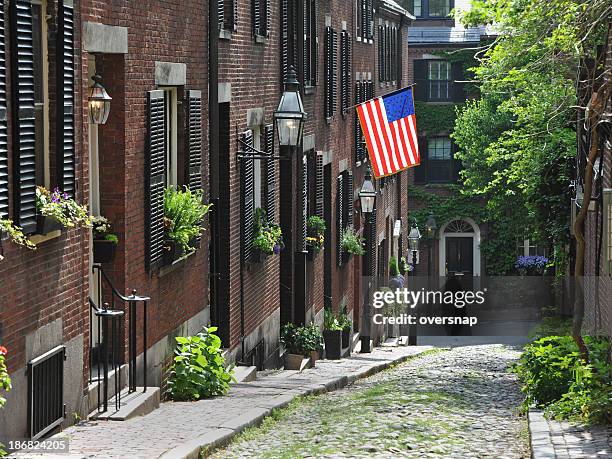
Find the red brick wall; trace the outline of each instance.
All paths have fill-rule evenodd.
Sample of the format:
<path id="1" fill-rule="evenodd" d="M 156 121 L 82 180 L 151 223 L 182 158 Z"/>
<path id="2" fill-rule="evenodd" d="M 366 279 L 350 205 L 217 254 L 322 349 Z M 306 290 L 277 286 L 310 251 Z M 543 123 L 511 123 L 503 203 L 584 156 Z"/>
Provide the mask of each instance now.
<path id="1" fill-rule="evenodd" d="M 208 47 L 207 20 L 208 4 L 204 1 L 174 1 L 146 0 L 142 2 L 91 0 L 82 4 L 84 20 L 128 28 L 128 55 L 105 55 L 99 62 L 104 79 L 114 91 L 109 124 L 100 130 L 101 182 L 102 189 L 101 200 L 102 212 L 109 214 L 121 239 L 118 256 L 111 270 L 111 277 L 120 291 L 128 293 L 135 289 L 141 294 L 151 296 L 148 321 L 148 346 L 158 341 L 182 323 L 208 306 L 208 239 L 205 233 L 200 249 L 172 272 L 162 277 L 155 272 L 151 274 L 145 270 L 145 171 L 146 101 L 147 91 L 155 89 L 155 61 L 182 63 L 187 65 L 186 89 L 202 90 L 203 100 L 203 176 L 207 177 L 207 102 Z M 142 336 L 138 337 L 138 352 L 143 351 Z M 207 179 L 203 187 L 207 191 Z"/>
<path id="2" fill-rule="evenodd" d="M 25 344 L 26 335 L 49 323 L 61 318 L 63 326 L 63 341 L 66 342 L 84 333 L 83 346 L 87 357 L 88 337 L 87 331 L 88 319 L 88 270 L 89 236 L 86 230 L 64 230 L 59 238 L 40 243 L 36 251 L 27 251 L 8 242 L 3 243 L 5 260 L 0 262 L 0 342 L 9 349 L 8 364 L 9 373 L 22 368 L 26 365 Z M 76 197 L 79 202 L 88 203 L 87 173 L 87 143 L 76 142 L 76 176 L 79 186 Z M 50 112 L 50 159 L 55 157 L 54 94 L 53 78 L 49 80 Z M 77 103 L 75 107 L 76 133 L 77 138 L 81 137 L 83 110 Z M 9 125 L 9 172 L 12 166 L 11 123 L 11 97 L 8 101 Z M 6 59 L 10 63 L 8 5 L 6 1 L 5 6 L 5 23 L 7 35 Z M 75 48 L 80 48 L 80 21 L 78 13 L 75 18 Z M 54 56 L 54 36 L 49 35 L 49 60 Z M 10 65 L 7 69 L 7 90 L 10 95 Z M 82 97 L 81 87 L 76 86 L 76 100 Z M 55 12 L 55 3 L 49 2 L 48 12 Z M 54 31 L 53 16 L 48 27 L 50 32 Z M 77 60 L 77 79 L 82 78 Z M 11 176 L 11 205 L 13 201 L 12 189 L 13 184 Z M 51 177 L 53 187 L 54 173 L 52 168 Z M 50 61 L 50 71 L 54 64 Z"/>

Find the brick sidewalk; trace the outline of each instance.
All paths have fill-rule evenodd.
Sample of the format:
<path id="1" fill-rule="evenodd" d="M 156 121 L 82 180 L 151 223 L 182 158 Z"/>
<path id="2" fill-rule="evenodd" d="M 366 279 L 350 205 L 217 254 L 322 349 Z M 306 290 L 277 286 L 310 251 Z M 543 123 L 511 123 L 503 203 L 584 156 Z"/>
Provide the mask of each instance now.
<path id="1" fill-rule="evenodd" d="M 321 393 L 337 389 L 430 349 L 430 346 L 377 348 L 370 354 L 356 354 L 348 358 L 336 361 L 318 360 L 315 368 L 299 373 L 292 371 L 282 371 L 259 378 L 252 382 L 233 385 L 227 396 L 193 402 L 172 402 L 162 403 L 160 408 L 147 415 L 124 421 L 87 421 L 68 428 L 55 436 L 69 439 L 70 454 L 60 455 L 37 455 L 26 453 L 11 454 L 16 458 L 42 457 L 46 459 L 57 458 L 138 458 L 149 459 L 161 457 L 172 458 L 197 458 L 201 448 L 213 448 L 225 442 L 249 426 L 257 424 L 273 410 L 284 406 L 298 396 Z"/>
<path id="2" fill-rule="evenodd" d="M 564 421 L 558 421 L 545 419 L 541 410 L 529 410 L 529 425 L 532 449 L 532 458 L 537 459 L 563 459 L 586 458 L 612 458 L 612 426 L 596 426 L 587 428 L 579 425 L 574 425 Z"/>

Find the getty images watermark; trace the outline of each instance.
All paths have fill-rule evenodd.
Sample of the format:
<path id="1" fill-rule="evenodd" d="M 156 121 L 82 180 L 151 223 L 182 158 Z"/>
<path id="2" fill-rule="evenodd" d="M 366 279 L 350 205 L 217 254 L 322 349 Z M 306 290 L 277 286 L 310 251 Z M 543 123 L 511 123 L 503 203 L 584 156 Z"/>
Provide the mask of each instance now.
<path id="1" fill-rule="evenodd" d="M 467 314 L 467 306 L 484 305 L 486 289 L 474 291 L 438 291 L 422 289 L 418 290 L 413 290 L 406 288 L 399 288 L 394 290 L 380 290 L 374 292 L 372 304 L 377 311 L 372 317 L 373 323 L 379 325 L 383 324 L 396 325 L 419 325 L 448 326 L 459 325 L 473 327 L 478 323 L 478 317 Z M 430 314 L 415 314 L 415 309 L 419 306 L 431 306 Z M 436 314 L 436 309 L 444 309 Z M 407 312 L 398 311 L 395 309 L 403 309 Z M 388 314 L 389 310 L 393 310 L 393 314 Z M 381 310 L 386 306 L 388 311 Z"/>

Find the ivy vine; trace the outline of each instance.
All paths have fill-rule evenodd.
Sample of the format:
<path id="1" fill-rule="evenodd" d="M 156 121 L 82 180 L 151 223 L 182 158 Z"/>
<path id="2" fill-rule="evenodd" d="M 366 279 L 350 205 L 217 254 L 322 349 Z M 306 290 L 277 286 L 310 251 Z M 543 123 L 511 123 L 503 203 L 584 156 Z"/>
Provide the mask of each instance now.
<path id="1" fill-rule="evenodd" d="M 447 131 L 452 132 L 454 128 L 458 109 L 462 108 L 463 104 L 432 104 L 421 101 L 415 101 L 415 111 L 417 118 L 417 125 L 419 132 L 426 134 L 436 134 Z"/>

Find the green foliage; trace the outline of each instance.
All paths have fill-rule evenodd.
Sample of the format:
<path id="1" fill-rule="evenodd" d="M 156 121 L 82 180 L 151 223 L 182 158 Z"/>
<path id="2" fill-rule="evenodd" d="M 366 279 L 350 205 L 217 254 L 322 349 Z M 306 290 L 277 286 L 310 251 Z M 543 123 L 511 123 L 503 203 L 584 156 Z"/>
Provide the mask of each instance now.
<path id="1" fill-rule="evenodd" d="M 325 309 L 324 314 L 324 330 L 337 331 L 342 330 L 342 327 L 339 322 L 337 318 L 334 314 L 330 309 Z"/>
<path id="2" fill-rule="evenodd" d="M 342 251 L 349 254 L 358 255 L 363 255 L 365 252 L 363 245 L 363 240 L 356 231 L 351 227 L 349 227 L 343 232 L 341 242 Z"/>
<path id="3" fill-rule="evenodd" d="M 455 124 L 457 109 L 458 104 L 432 104 L 421 101 L 415 101 L 415 111 L 417 118 L 418 129 L 420 133 L 430 134 L 438 134 L 444 132 L 452 132 Z"/>
<path id="4" fill-rule="evenodd" d="M 268 223 L 265 210 L 258 208 L 255 211 L 253 248 L 259 250 L 264 253 L 270 255 L 274 253 L 275 246 L 283 247 L 282 238 L 282 232 L 280 226 L 275 223 Z"/>
<path id="5" fill-rule="evenodd" d="M 0 410 L 6 402 L 6 399 L 2 396 L 2 392 L 7 392 L 11 390 L 11 380 L 8 373 L 5 361 L 6 356 L 8 351 L 5 347 L 0 345 Z M 7 452 L 3 449 L 4 445 L 0 442 L 0 457 L 6 456 Z"/>
<path id="6" fill-rule="evenodd" d="M 467 25 L 495 23 L 500 37 L 479 56 L 480 64 L 473 68 L 474 76 L 480 87 L 481 100 L 468 102 L 457 118 L 453 139 L 460 149 L 456 156 L 463 161 L 462 181 L 466 195 L 483 198 L 487 204 L 487 220 L 494 223 L 482 249 L 486 257 L 498 253 L 505 254 L 489 267 L 494 275 L 503 273 L 510 261 L 508 255 L 515 238 L 504 238 L 505 234 L 525 235 L 546 242 L 555 247 L 555 263 L 558 269 L 564 267 L 565 255 L 562 250 L 569 238 L 569 183 L 575 150 L 576 86 L 580 63 L 594 58 L 597 48 L 606 29 L 609 3 L 604 0 L 552 0 L 544 2 L 537 0 L 473 0 L 471 11 L 461 13 L 461 20 Z"/>
<path id="7" fill-rule="evenodd" d="M 181 337 L 176 337 L 177 346 L 173 364 L 170 370 L 167 393 L 174 401 L 192 401 L 218 395 L 224 395 L 228 392 L 230 382 L 236 380 L 233 376 L 233 365 L 225 369 L 225 360 L 222 355 L 220 338 L 214 334 L 216 327 L 209 327 L 195 336 Z"/>
<path id="8" fill-rule="evenodd" d="M 307 233 L 306 242 L 308 246 L 313 248 L 316 250 L 320 250 L 324 245 L 326 227 L 326 223 L 324 219 L 320 217 L 316 216 L 310 216 L 307 221 Z"/>
<path id="9" fill-rule="evenodd" d="M 84 227 L 91 227 L 91 218 L 86 207 L 80 205 L 66 193 L 56 188 L 52 192 L 41 186 L 36 187 L 36 206 L 37 212 L 41 215 L 55 219 L 63 226 L 67 228 Z"/>
<path id="10" fill-rule="evenodd" d="M 297 327 L 291 323 L 286 323 L 281 330 L 280 341 L 284 348 L 291 354 L 307 355 L 312 351 L 321 351 L 323 347 L 323 337 L 318 327 L 313 323 L 304 327 Z"/>
<path id="11" fill-rule="evenodd" d="M 18 245 L 32 250 L 36 250 L 36 245 L 32 243 L 22 231 L 22 229 L 14 224 L 12 220 L 4 219 L 0 219 L 0 240 L 5 232 L 7 234 L 9 239 L 14 243 Z M 4 257 L 0 252 L 0 262 Z"/>
<path id="12" fill-rule="evenodd" d="M 118 236 L 111 232 L 111 225 L 107 218 L 100 216 L 91 217 L 93 235 L 94 239 L 111 241 L 116 245 L 119 241 Z"/>
<path id="13" fill-rule="evenodd" d="M 169 239 L 181 246 L 184 252 L 188 252 L 192 250 L 189 242 L 202 234 L 202 221 L 211 208 L 212 204 L 207 205 L 203 203 L 203 192 L 199 190 L 192 192 L 186 186 L 182 191 L 170 185 L 164 192 L 164 220 L 166 235 Z"/>
<path id="14" fill-rule="evenodd" d="M 523 406 L 526 408 L 533 404 L 546 409 L 547 415 L 562 419 L 571 419 L 589 423 L 594 422 L 603 422 L 609 414 L 612 400 L 612 389 L 609 383 L 612 373 L 612 367 L 606 363 L 608 343 L 606 339 L 585 337 L 585 342 L 589 348 L 590 364 L 585 364 L 573 339 L 569 336 L 548 336 L 539 339 L 525 347 L 515 371 L 523 383 L 522 391 L 527 395 Z"/>
<path id="15" fill-rule="evenodd" d="M 347 312 L 345 307 L 339 314 L 337 319 L 338 323 L 342 329 L 343 330 L 351 330 L 352 328 L 352 323 Z"/>
<path id="16" fill-rule="evenodd" d="M 400 271 L 397 259 L 394 255 L 390 258 L 389 265 L 389 273 L 391 277 L 395 277 L 399 275 Z"/>

